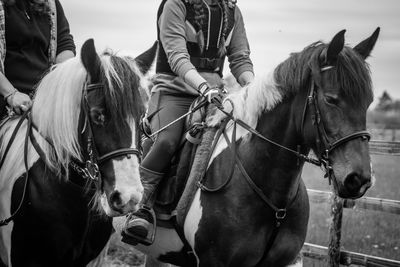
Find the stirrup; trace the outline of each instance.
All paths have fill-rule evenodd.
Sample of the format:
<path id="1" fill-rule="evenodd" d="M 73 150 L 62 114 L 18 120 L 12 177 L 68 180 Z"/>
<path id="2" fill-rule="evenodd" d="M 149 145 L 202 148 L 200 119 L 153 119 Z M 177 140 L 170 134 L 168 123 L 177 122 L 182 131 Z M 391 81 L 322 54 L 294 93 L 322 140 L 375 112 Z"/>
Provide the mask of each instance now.
<path id="1" fill-rule="evenodd" d="M 140 217 L 132 213 L 128 216 L 123 230 L 121 233 L 122 237 L 121 241 L 123 242 L 134 246 L 140 243 L 146 246 L 150 246 L 154 242 L 155 238 L 156 228 L 156 217 L 155 213 L 153 209 L 143 205 L 139 208 L 140 213 L 144 214 L 147 218 L 149 218 L 148 222 L 153 226 L 151 227 L 150 225 L 148 232 L 146 236 L 136 234 L 132 232 L 128 232 L 127 229 L 128 224 L 132 217 Z"/>

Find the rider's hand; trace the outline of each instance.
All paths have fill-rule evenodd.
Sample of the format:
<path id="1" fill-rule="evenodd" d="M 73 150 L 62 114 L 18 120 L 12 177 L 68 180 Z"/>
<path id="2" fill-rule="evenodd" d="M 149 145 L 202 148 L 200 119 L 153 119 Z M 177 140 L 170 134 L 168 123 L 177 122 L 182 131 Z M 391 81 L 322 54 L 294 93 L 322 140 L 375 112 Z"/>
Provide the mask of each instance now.
<path id="1" fill-rule="evenodd" d="M 211 87 L 206 83 L 204 83 L 199 86 L 199 90 L 201 94 L 205 97 L 208 102 L 211 103 L 215 104 L 217 106 L 222 107 L 222 101 L 224 96 L 222 91 L 220 88 L 216 87 Z"/>
<path id="2" fill-rule="evenodd" d="M 15 113 L 19 115 L 26 111 L 31 107 L 32 103 L 32 101 L 28 95 L 20 92 L 18 91 L 16 91 L 6 98 L 7 104 L 13 109 Z"/>

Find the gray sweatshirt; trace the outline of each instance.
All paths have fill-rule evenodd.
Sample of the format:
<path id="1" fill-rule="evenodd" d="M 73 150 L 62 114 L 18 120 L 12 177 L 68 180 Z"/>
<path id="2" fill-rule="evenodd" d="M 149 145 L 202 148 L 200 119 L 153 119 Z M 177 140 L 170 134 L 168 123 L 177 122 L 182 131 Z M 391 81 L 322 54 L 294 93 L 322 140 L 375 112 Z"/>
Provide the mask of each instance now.
<path id="1" fill-rule="evenodd" d="M 186 7 L 182 0 L 168 0 L 165 4 L 163 11 L 159 19 L 160 35 L 161 43 L 166 53 L 170 67 L 177 76 L 162 73 L 155 75 L 153 91 L 166 91 L 172 93 L 176 93 L 180 92 L 193 95 L 198 95 L 197 91 L 183 81 L 186 72 L 195 68 L 190 61 L 190 56 L 187 50 L 187 41 L 196 42 L 196 32 L 191 24 L 186 22 Z M 226 44 L 227 55 L 231 72 L 236 79 L 245 71 L 253 72 L 253 65 L 249 56 L 250 50 L 247 38 L 242 15 L 238 7 L 236 5 L 234 26 L 231 32 L 227 35 Z M 216 73 L 199 73 L 212 85 L 222 86 L 222 78 Z"/>

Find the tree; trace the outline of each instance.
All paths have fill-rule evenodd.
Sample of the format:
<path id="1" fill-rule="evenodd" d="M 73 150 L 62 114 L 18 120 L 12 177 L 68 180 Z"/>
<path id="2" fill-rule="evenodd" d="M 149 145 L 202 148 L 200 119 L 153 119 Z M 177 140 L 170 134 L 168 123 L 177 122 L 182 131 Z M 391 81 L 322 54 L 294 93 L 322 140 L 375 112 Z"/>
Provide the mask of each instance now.
<path id="1" fill-rule="evenodd" d="M 388 91 L 384 91 L 382 95 L 379 99 L 379 101 L 376 107 L 377 110 L 387 111 L 391 109 L 392 107 L 393 101 L 391 97 L 387 92 Z"/>

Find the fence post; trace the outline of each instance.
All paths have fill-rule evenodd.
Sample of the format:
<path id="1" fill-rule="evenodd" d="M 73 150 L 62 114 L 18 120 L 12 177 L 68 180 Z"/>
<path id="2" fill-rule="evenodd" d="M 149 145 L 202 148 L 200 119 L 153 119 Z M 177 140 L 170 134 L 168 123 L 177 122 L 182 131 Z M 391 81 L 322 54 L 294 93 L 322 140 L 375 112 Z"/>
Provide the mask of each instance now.
<path id="1" fill-rule="evenodd" d="M 328 250 L 329 260 L 329 267 L 340 267 L 340 252 L 341 230 L 342 225 L 343 205 L 343 199 L 339 198 L 334 192 L 332 196 L 331 210 L 332 222 L 330 226 L 330 237 Z"/>

